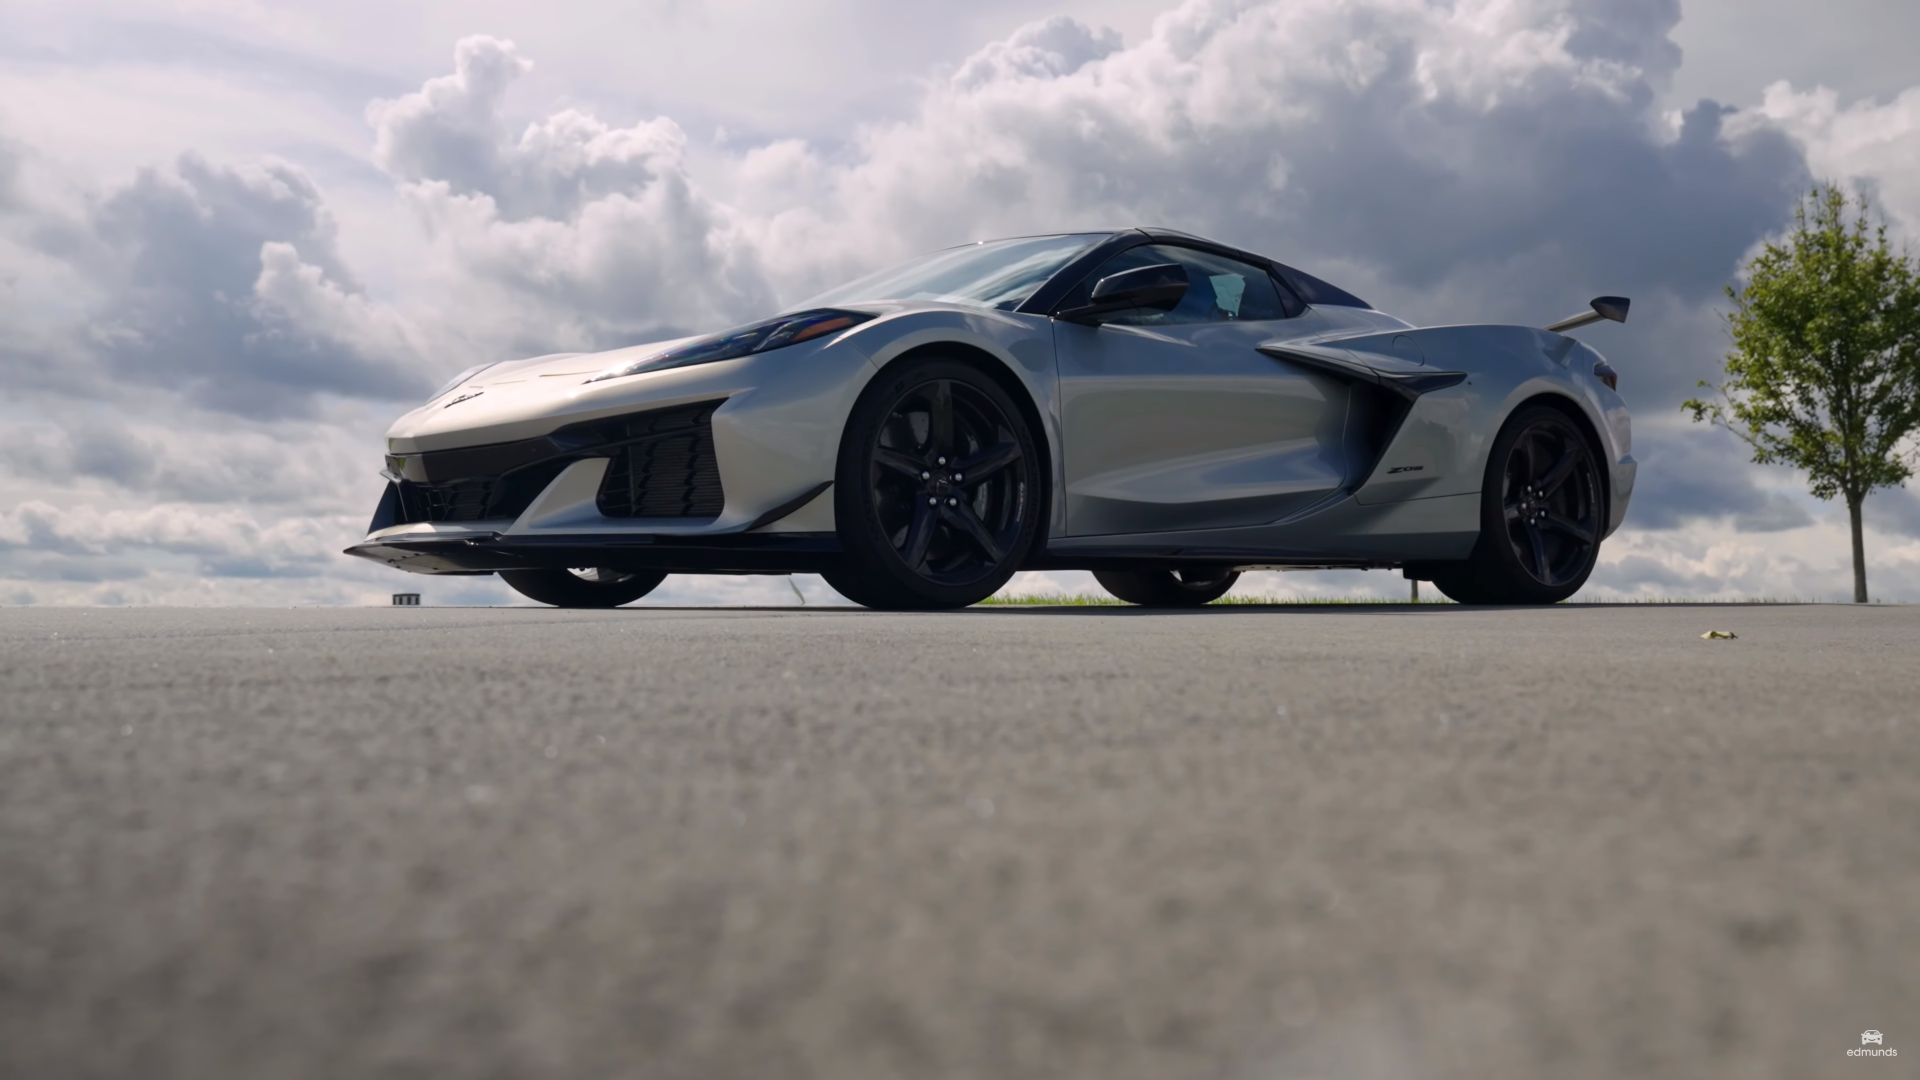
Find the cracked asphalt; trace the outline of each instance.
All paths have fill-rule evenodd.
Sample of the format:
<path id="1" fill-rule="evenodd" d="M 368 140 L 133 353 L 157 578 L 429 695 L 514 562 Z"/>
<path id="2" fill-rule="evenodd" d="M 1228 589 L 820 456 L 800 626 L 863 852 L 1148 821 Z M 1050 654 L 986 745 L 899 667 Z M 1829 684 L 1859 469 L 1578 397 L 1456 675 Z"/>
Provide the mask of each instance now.
<path id="1" fill-rule="evenodd" d="M 1792 1077 L 1913 1075 L 1911 1063 L 1846 1057 L 1868 1027 L 1908 1059 L 1920 1051 L 1920 607 L 1652 606 L 1495 610 L 1383 605 L 1154 612 L 1072 608 L 901 615 L 846 610 L 0 610 L 0 1078 L 282 1078 L 1219 1078 Z"/>

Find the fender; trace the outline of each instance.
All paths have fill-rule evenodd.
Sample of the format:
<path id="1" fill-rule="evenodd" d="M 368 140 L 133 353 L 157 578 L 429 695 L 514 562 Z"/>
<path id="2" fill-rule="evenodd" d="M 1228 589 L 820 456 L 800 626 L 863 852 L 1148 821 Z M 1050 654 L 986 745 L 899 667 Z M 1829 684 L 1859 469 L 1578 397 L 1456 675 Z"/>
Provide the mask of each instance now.
<path id="1" fill-rule="evenodd" d="M 1062 442 L 1056 358 L 1052 346 L 1051 319 L 1045 316 L 995 310 L 957 311 L 950 308 L 920 308 L 904 306 L 851 332 L 845 340 L 867 356 L 873 369 L 863 385 L 886 366 L 913 354 L 943 347 L 968 351 L 1003 369 L 1024 392 L 1041 429 L 1035 435 L 1044 448 L 1049 499 L 1047 538 L 1063 536 L 1066 529 Z M 1043 335 L 1035 332 L 1043 326 L 1048 328 Z"/>

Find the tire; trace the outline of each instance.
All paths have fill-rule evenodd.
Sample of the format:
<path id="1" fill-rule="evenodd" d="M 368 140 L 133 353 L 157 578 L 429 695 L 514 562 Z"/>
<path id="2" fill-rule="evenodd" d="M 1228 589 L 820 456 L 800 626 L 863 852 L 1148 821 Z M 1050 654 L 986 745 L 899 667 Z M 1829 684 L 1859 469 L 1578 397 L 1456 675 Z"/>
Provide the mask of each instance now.
<path id="1" fill-rule="evenodd" d="M 1434 585 L 1443 595 L 1459 604 L 1469 605 L 1495 604 L 1504 602 L 1478 586 L 1474 574 L 1463 565 L 1460 569 L 1437 573 L 1431 580 Z"/>
<path id="2" fill-rule="evenodd" d="M 1224 596 L 1238 580 L 1238 572 L 1218 568 L 1145 572 L 1094 571 L 1094 576 L 1101 586 L 1118 599 L 1139 606 L 1161 608 L 1186 608 L 1204 606 Z"/>
<path id="3" fill-rule="evenodd" d="M 1492 447 L 1483 483 L 1480 537 L 1467 561 L 1434 572 L 1434 584 L 1443 594 L 1462 604 L 1555 604 L 1573 595 L 1583 586 L 1596 563 L 1606 514 L 1605 492 L 1593 443 L 1573 420 L 1557 408 L 1532 405 L 1517 412 L 1503 426 Z"/>
<path id="4" fill-rule="evenodd" d="M 1039 453 L 1023 414 L 1007 391 L 981 370 L 957 360 L 929 357 L 890 364 L 870 385 L 852 410 L 843 436 L 835 482 L 835 513 L 843 557 L 824 577 L 845 597 L 867 607 L 898 610 L 959 608 L 978 603 L 1000 589 L 1020 566 L 1033 545 L 1045 505 Z"/>
<path id="5" fill-rule="evenodd" d="M 563 608 L 614 608 L 634 601 L 653 591 L 668 575 L 661 571 L 622 572 L 604 569 L 531 569 L 499 571 L 500 577 L 517 592 L 537 602 Z"/>

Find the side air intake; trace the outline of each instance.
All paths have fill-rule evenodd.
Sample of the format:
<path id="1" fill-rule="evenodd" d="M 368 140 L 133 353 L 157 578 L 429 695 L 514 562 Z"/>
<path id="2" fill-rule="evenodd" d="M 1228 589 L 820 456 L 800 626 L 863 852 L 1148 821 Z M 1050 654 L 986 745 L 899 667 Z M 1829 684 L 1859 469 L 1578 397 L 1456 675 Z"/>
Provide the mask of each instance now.
<path id="1" fill-rule="evenodd" d="M 608 518 L 661 518 L 716 519 L 724 509 L 725 497 L 714 449 L 711 420 L 717 401 L 694 406 L 650 412 L 595 426 L 608 443 L 624 444 L 610 451 L 611 460 L 596 500 L 601 513 Z"/>

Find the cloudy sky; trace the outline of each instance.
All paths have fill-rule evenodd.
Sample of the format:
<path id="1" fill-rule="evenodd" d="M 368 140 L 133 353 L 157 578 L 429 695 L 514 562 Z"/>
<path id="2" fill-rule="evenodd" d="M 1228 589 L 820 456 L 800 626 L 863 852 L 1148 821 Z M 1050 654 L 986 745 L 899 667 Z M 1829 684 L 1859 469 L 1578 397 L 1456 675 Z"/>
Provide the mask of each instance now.
<path id="1" fill-rule="evenodd" d="M 1750 466 L 1730 435 L 1684 423 L 1677 403 L 1718 367 L 1724 287 L 1753 246 L 1789 221 L 1796 194 L 1823 177 L 1874 193 L 1901 239 L 1920 239 L 1920 80 L 1906 51 L 1920 33 L 1920 6 L 1904 0 L 976 0 L 966 5 L 878 0 L 303 3 L 274 0 L 0 0 L 0 603 L 365 603 L 414 587 L 431 602 L 507 602 L 497 581 L 407 577 L 337 554 L 360 534 L 379 494 L 380 433 L 445 376 L 479 362 L 719 329 L 903 256 L 975 238 L 1061 228 L 1150 222 L 1205 233 L 1284 258 L 1417 322 L 1544 321 L 1607 291 L 1634 297 L 1634 322 L 1584 332 L 1614 362 L 1635 415 L 1642 486 L 1586 595 L 1842 597 L 1849 593 L 1844 513 L 1805 496 L 1794 473 Z M 1920 494 L 1892 490 L 1868 500 L 1870 583 L 1877 597 L 1920 601 Z M 680 578 L 654 596 L 688 602 L 797 602 L 782 579 Z M 1249 575 L 1246 592 L 1400 595 L 1397 576 L 1352 574 Z M 1022 588 L 1081 587 L 1079 575 L 1027 576 Z M 796 579 L 816 604 L 832 597 L 818 579 Z"/>

